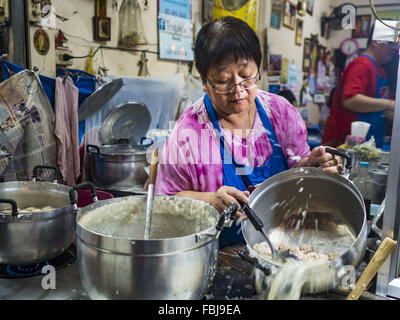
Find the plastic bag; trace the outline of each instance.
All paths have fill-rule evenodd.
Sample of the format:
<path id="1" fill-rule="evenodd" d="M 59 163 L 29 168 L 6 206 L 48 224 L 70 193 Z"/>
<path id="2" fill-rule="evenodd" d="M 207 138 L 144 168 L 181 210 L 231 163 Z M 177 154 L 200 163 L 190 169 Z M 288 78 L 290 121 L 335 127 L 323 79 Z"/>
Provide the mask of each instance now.
<path id="1" fill-rule="evenodd" d="M 374 137 L 370 137 L 372 138 L 364 143 L 354 146 L 354 150 L 359 154 L 361 161 L 368 161 L 380 158 L 380 154 L 376 148 L 375 141 Z"/>
<path id="2" fill-rule="evenodd" d="M 137 0 L 124 0 L 120 8 L 119 13 L 119 46 L 127 48 L 133 47 L 139 44 L 147 44 L 148 42 L 144 32 L 141 10 L 140 6 Z"/>

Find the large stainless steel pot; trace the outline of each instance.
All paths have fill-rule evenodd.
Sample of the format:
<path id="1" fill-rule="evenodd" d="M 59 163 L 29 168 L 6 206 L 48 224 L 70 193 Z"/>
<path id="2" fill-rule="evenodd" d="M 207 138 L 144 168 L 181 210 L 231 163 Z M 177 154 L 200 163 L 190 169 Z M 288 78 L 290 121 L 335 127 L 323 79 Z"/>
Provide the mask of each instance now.
<path id="1" fill-rule="evenodd" d="M 305 284 L 303 291 L 311 293 L 320 292 L 335 287 L 340 284 L 343 277 L 347 272 L 346 266 L 357 267 L 365 254 L 367 235 L 366 212 L 362 196 L 352 182 L 339 175 L 326 174 L 321 169 L 313 168 L 298 168 L 283 172 L 270 178 L 258 187 L 250 196 L 250 206 L 259 216 L 264 224 L 264 229 L 269 234 L 284 221 L 299 213 L 299 208 L 307 208 L 307 212 L 318 214 L 318 223 L 321 227 L 324 220 L 334 227 L 336 223 L 344 222 L 354 235 L 355 239 L 351 246 L 337 258 L 331 261 L 328 269 L 315 268 L 315 277 Z M 260 233 L 255 231 L 251 223 L 245 220 L 242 224 L 244 236 L 250 251 L 263 265 L 280 267 L 274 261 L 266 259 L 253 250 L 254 245 L 264 241 Z M 332 276 L 321 279 L 318 270 L 332 272 Z"/>
<path id="2" fill-rule="evenodd" d="M 80 275 L 83 286 L 91 299 L 137 299 L 141 300 L 154 299 L 200 299 L 204 297 L 215 273 L 218 253 L 218 243 L 217 239 L 222 228 L 217 228 L 221 221 L 215 226 L 194 234 L 173 238 L 145 240 L 141 239 L 119 238 L 100 234 L 87 229 L 80 223 L 81 219 L 97 208 L 108 207 L 119 202 L 132 199 L 142 202 L 143 214 L 145 214 L 146 196 L 131 196 L 100 201 L 81 209 L 77 215 L 77 255 Z M 219 214 L 214 208 L 205 203 L 189 199 L 157 196 L 154 201 L 153 213 L 159 209 L 157 200 L 162 198 L 172 202 L 179 200 L 182 205 L 190 211 L 193 205 L 201 205 L 210 212 L 211 216 L 218 220 Z M 72 198 L 72 203 L 76 202 Z"/>
<path id="3" fill-rule="evenodd" d="M 69 187 L 56 183 L 32 181 L 25 182 L 19 181 L 11 182 L 0 183 L 0 198 L 2 198 L 0 205 L 0 263 L 14 265 L 29 265 L 51 259 L 61 254 L 64 250 L 68 248 L 73 240 L 75 228 L 75 216 L 69 201 Z M 29 213 L 18 213 L 18 207 L 23 209 L 28 207 L 43 208 L 49 206 L 56 209 L 48 211 Z M 38 169 L 43 167 L 48 168 L 47 166 L 37 166 L 33 171 L 35 176 Z M 12 205 L 12 213 L 6 213 Z"/>
<path id="4" fill-rule="evenodd" d="M 132 188 L 143 186 L 148 177 L 145 169 L 148 164 L 146 155 L 149 145 L 145 145 L 132 146 L 122 139 L 119 144 L 113 145 L 105 145 L 101 146 L 87 145 L 87 152 L 89 159 L 90 177 L 92 181 L 97 187 L 109 190 L 128 190 Z"/>

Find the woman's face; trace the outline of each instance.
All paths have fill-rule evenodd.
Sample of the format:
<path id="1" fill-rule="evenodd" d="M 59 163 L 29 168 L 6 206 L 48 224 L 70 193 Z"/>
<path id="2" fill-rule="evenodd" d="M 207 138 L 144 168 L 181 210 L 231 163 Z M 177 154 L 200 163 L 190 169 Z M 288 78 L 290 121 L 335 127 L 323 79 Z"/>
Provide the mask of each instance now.
<path id="1" fill-rule="evenodd" d="M 257 86 L 251 89 L 244 89 L 238 85 L 229 93 L 217 93 L 213 87 L 204 79 L 205 90 L 209 96 L 218 114 L 222 117 L 226 117 L 235 114 L 241 114 L 249 111 L 250 107 L 255 104 L 255 99 L 257 91 Z M 238 84 L 245 79 L 258 77 L 258 68 L 253 59 L 238 59 L 238 62 L 233 55 L 223 60 L 224 61 L 217 66 L 213 67 L 208 70 L 207 77 L 214 86 L 221 84 Z"/>

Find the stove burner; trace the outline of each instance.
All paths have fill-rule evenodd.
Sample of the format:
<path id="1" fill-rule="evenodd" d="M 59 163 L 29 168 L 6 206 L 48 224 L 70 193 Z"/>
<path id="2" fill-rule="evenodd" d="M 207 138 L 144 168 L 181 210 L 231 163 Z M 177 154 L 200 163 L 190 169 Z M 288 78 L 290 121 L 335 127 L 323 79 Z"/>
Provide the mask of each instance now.
<path id="1" fill-rule="evenodd" d="M 46 265 L 50 263 L 46 261 L 47 262 L 36 264 L 37 265 L 25 266 L 20 266 L 6 265 L 6 273 L 11 276 L 19 277 L 23 277 L 25 276 L 27 277 L 36 275 L 40 273 L 41 273 L 42 268 L 45 264 Z"/>
<path id="2" fill-rule="evenodd" d="M 72 244 L 68 249 L 59 256 L 48 261 L 42 262 L 37 264 L 26 266 L 22 266 L 8 265 L 0 264 L 0 278 L 22 278 L 31 277 L 39 275 L 43 275 L 41 271 L 45 265 L 49 265 L 53 266 L 57 271 L 68 266 L 76 259 L 76 247 Z"/>

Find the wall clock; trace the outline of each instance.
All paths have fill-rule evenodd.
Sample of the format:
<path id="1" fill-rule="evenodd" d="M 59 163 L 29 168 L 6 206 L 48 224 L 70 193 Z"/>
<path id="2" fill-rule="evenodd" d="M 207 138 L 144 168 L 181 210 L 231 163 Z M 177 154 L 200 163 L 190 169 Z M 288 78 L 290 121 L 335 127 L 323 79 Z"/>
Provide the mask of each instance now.
<path id="1" fill-rule="evenodd" d="M 341 43 L 340 48 L 340 49 L 344 55 L 348 56 L 352 56 L 358 52 L 359 48 L 359 43 L 356 39 L 352 38 L 347 38 Z"/>

